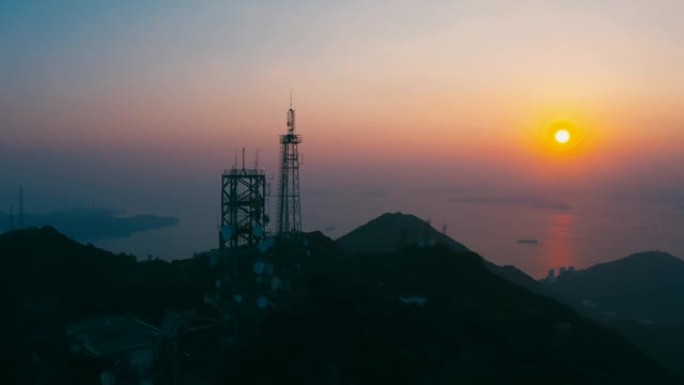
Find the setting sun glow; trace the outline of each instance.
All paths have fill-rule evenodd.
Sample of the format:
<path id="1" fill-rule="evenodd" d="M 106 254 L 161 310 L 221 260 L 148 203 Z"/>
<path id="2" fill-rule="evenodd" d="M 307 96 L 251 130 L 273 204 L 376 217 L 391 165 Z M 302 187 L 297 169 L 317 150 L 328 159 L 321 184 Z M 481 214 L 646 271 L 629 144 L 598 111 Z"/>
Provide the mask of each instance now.
<path id="1" fill-rule="evenodd" d="M 547 153 L 558 155 L 577 154 L 582 152 L 588 138 L 589 132 L 586 125 L 579 120 L 568 116 L 559 115 L 538 126 L 538 134 L 539 143 L 545 147 Z"/>
<path id="2" fill-rule="evenodd" d="M 556 132 L 554 136 L 555 139 L 558 143 L 563 144 L 567 143 L 570 139 L 571 136 L 569 131 L 564 129 L 563 129 L 556 131 Z"/>

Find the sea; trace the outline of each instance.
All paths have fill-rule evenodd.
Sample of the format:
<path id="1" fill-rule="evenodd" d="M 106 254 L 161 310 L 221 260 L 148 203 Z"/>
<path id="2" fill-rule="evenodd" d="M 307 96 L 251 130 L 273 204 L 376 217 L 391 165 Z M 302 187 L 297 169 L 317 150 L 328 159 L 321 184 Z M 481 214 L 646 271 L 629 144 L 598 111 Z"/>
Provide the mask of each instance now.
<path id="1" fill-rule="evenodd" d="M 399 212 L 415 215 L 430 222 L 434 228 L 462 243 L 488 260 L 499 265 L 513 265 L 536 279 L 544 278 L 552 268 L 556 274 L 563 268 L 584 269 L 597 264 L 616 260 L 637 252 L 659 250 L 668 252 L 680 258 L 684 258 L 684 209 L 673 204 L 626 201 L 605 201 L 586 199 L 579 201 L 568 201 L 570 208 L 562 209 L 528 205 L 523 201 L 510 201 L 501 203 L 452 201 L 414 193 L 381 192 L 373 194 L 311 193 L 302 195 L 304 231 L 319 230 L 334 240 L 385 212 Z M 152 258 L 172 260 L 192 257 L 196 253 L 216 248 L 218 244 L 218 228 L 215 210 L 193 210 L 186 213 L 174 213 L 181 220 L 178 226 L 137 233 L 128 238 L 93 241 L 95 245 L 112 251 L 134 254 L 141 260 Z"/>

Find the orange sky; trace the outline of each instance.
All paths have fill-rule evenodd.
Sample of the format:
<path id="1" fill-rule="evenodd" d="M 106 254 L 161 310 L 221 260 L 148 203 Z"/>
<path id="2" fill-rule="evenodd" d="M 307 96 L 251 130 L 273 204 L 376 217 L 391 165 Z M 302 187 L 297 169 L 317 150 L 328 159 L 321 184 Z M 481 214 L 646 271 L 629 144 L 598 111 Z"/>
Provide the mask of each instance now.
<path id="1" fill-rule="evenodd" d="M 527 0 L 520 2 L 461 2 L 405 0 L 335 4 L 305 2 L 204 2 L 200 4 L 136 2 L 74 4 L 69 2 L 8 2 L 0 13 L 2 35 L 0 109 L 6 164 L 20 165 L 7 171 L 7 187 L 31 180 L 30 173 L 43 167 L 81 167 L 93 186 L 107 183 L 104 171 L 117 173 L 124 182 L 137 163 L 146 166 L 133 172 L 155 175 L 214 173 L 229 165 L 239 148 L 261 149 L 261 165 L 274 173 L 278 134 L 283 132 L 290 88 L 294 90 L 300 132 L 304 135 L 303 149 L 311 189 L 375 183 L 403 188 L 417 181 L 440 181 L 476 190 L 486 187 L 493 193 L 526 192 L 578 195 L 638 189 L 644 194 L 674 201 L 684 193 L 684 151 L 684 78 L 679 75 L 684 65 L 684 31 L 677 16 L 683 12 L 681 1 L 600 1 L 577 4 Z M 539 143 L 539 134 L 549 121 L 562 115 L 580 123 L 587 141 L 574 154 L 554 154 Z M 163 179 L 143 176 L 149 192 L 166 185 Z M 88 180 L 80 180 L 75 191 L 89 187 Z M 112 196 L 106 202 L 129 207 Z M 66 161 L 77 154 L 86 161 Z"/>

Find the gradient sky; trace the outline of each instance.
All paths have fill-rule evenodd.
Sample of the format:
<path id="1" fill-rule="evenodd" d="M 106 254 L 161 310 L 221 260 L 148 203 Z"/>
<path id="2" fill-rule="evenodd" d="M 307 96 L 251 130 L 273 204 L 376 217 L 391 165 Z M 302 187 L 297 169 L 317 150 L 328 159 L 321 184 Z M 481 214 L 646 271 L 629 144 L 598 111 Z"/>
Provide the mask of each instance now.
<path id="1" fill-rule="evenodd" d="M 284 131 L 290 89 L 294 89 L 299 131 L 304 135 L 302 185 L 306 197 L 342 191 L 358 197 L 345 202 L 351 206 L 372 195 L 435 190 L 460 200 L 543 199 L 570 202 L 586 198 L 658 203 L 675 207 L 684 203 L 684 26 L 682 1 L 391 1 L 150 1 L 0 0 L 0 201 L 9 206 L 15 199 L 17 185 L 25 185 L 29 210 L 42 211 L 85 204 L 143 213 L 182 215 L 191 212 L 215 222 L 220 174 L 243 145 L 251 155 L 259 148 L 262 168 L 276 176 L 277 135 Z M 584 142 L 573 154 L 556 154 L 544 147 L 539 138 L 547 123 L 563 116 L 580 126 Z M 319 217 L 337 215 L 319 198 L 304 202 L 305 229 L 336 221 Z"/>

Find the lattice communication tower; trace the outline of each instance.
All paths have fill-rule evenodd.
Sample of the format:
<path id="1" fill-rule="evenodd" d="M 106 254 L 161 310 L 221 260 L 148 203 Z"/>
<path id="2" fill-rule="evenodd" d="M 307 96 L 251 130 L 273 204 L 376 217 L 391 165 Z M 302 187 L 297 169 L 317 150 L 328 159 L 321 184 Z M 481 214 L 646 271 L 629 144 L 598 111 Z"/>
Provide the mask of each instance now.
<path id="1" fill-rule="evenodd" d="M 222 175 L 221 210 L 221 224 L 219 234 L 219 249 L 234 248 L 256 245 L 266 237 L 266 226 L 268 222 L 268 217 L 266 213 L 266 177 L 263 171 L 257 168 L 251 169 L 245 169 L 244 152 L 243 148 L 242 163 L 242 168 L 235 166 L 229 170 L 225 170 Z"/>
<path id="2" fill-rule="evenodd" d="M 299 177 L 300 155 L 298 150 L 298 146 L 302 141 L 301 137 L 295 132 L 295 111 L 291 106 L 287 113 L 287 134 L 280 136 L 281 151 L 280 154 L 280 173 L 278 203 L 278 210 L 277 233 L 282 238 L 290 238 L 294 237 L 301 232 L 302 227 L 299 184 Z"/>

